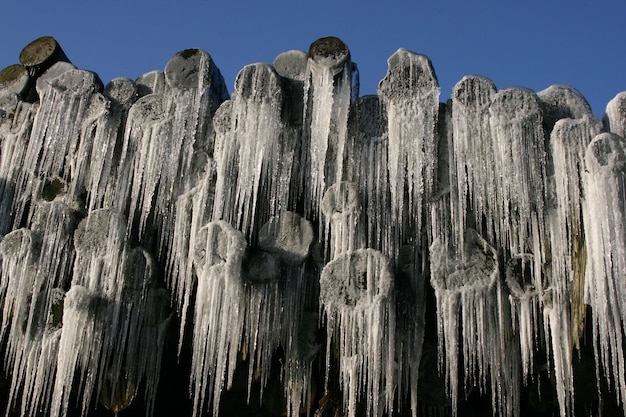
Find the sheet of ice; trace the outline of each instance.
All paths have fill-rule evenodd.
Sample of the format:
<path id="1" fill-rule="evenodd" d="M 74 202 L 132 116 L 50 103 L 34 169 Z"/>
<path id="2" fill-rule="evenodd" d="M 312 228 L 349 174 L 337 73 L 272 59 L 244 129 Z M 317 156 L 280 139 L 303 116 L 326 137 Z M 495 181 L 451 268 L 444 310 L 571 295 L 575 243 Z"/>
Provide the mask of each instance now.
<path id="1" fill-rule="evenodd" d="M 615 391 L 619 402 L 623 408 L 626 401 L 626 365 L 624 355 L 624 336 L 626 329 L 626 284 L 623 278 L 626 270 L 626 200 L 624 192 L 626 185 L 626 159 L 624 138 L 612 133 L 601 133 L 594 138 L 586 150 L 585 159 L 583 217 L 588 258 L 585 282 L 585 299 L 592 309 L 592 324 L 596 363 L 608 383 Z"/>
<path id="2" fill-rule="evenodd" d="M 397 381 L 397 370 L 395 360 L 395 301 L 394 278 L 389 259 L 378 251 L 371 249 L 360 249 L 343 254 L 324 266 L 320 280 L 320 299 L 327 322 L 327 344 L 326 348 L 327 372 L 330 368 L 333 345 L 339 359 L 339 380 L 343 394 L 343 408 L 348 416 L 353 417 L 357 415 L 357 404 L 364 402 L 367 416 L 380 417 L 384 413 L 393 411 L 394 392 Z"/>

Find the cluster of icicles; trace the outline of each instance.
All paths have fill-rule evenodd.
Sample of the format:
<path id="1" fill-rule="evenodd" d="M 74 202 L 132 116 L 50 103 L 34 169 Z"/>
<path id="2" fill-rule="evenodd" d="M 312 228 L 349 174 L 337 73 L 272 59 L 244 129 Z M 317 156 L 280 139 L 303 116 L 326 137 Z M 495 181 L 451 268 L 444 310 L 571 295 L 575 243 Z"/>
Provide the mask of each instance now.
<path id="1" fill-rule="evenodd" d="M 279 55 L 273 65 L 255 63 L 240 70 L 231 99 L 211 57 L 201 49 L 178 52 L 162 71 L 147 73 L 136 80 L 114 79 L 104 88 L 95 74 L 74 68 L 37 84 L 38 102 L 29 102 L 9 93 L 0 98 L 0 160 L 2 340 L 5 344 L 5 368 L 11 376 L 10 402 L 26 417 L 42 410 L 54 417 L 64 417 L 76 405 L 85 416 L 97 400 L 118 412 L 142 389 L 149 415 L 153 409 L 167 327 L 180 322 L 179 350 L 192 332 L 190 387 L 194 417 L 209 411 L 218 416 L 221 394 L 232 385 L 236 367 L 248 363 L 248 390 L 266 388 L 274 353 L 282 349 L 282 381 L 288 417 L 296 417 L 334 383 L 339 387 L 344 415 L 378 417 L 406 407 L 419 414 L 418 382 L 425 323 L 425 291 L 429 282 L 436 296 L 439 365 L 455 415 L 463 383 L 491 394 L 494 415 L 519 416 L 521 387 L 532 378 L 537 349 L 547 350 L 562 416 L 572 415 L 574 396 L 572 359 L 581 334 L 586 304 L 590 307 L 598 375 L 614 389 L 622 408 L 626 400 L 624 337 L 626 326 L 626 93 L 609 102 L 604 124 L 593 116 L 585 99 L 571 87 L 554 86 L 538 93 L 518 88 L 497 89 L 488 78 L 468 75 L 455 85 L 450 102 L 440 105 L 438 84 L 429 58 L 401 49 L 389 58 L 389 69 L 375 96 L 358 97 L 358 73 L 346 46 L 337 38 L 322 38 L 311 45 L 310 52 L 292 51 Z M 311 374 L 318 358 L 327 370 L 315 399 Z M 316 329 L 326 329 L 326 338 L 316 338 Z"/>

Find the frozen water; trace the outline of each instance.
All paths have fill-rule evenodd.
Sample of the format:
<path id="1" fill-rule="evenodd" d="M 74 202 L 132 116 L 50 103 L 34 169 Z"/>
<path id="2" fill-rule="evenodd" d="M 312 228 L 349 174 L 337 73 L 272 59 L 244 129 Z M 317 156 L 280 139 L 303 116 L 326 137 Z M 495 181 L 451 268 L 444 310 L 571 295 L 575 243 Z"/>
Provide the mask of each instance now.
<path id="1" fill-rule="evenodd" d="M 302 192 L 306 193 L 305 214 L 317 216 L 324 193 L 329 186 L 342 179 L 348 114 L 354 96 L 359 90 L 353 81 L 354 65 L 350 59 L 350 53 L 346 45 L 338 39 L 329 37 L 320 39 L 311 45 L 304 88 L 304 148 L 302 152 L 302 165 L 305 172 L 309 172 L 310 178 Z"/>
<path id="2" fill-rule="evenodd" d="M 456 405 L 460 397 L 459 366 L 458 360 L 462 356 L 466 387 L 476 386 L 482 391 L 491 388 L 494 413 L 505 416 L 517 415 L 519 411 L 520 381 L 516 370 L 518 353 L 509 333 L 507 317 L 499 279 L 499 264 L 497 251 L 491 246 L 473 229 L 468 229 L 464 239 L 465 245 L 462 255 L 451 249 L 441 239 L 436 239 L 431 246 L 431 281 L 437 301 L 437 320 L 440 368 L 444 368 L 446 385 L 452 400 L 453 414 L 457 413 Z"/>
<path id="3" fill-rule="evenodd" d="M 427 204 L 433 189 L 434 174 L 437 164 L 437 148 L 436 129 L 440 88 L 430 59 L 423 55 L 419 55 L 404 49 L 399 49 L 388 60 L 388 72 L 379 85 L 379 95 L 387 108 L 388 132 L 388 145 L 387 149 L 392 218 L 401 234 L 400 239 L 413 238 L 420 242 Z"/>
<path id="4" fill-rule="evenodd" d="M 612 133 L 601 133 L 594 138 L 587 149 L 585 157 L 586 171 L 584 175 L 585 199 L 583 205 L 583 213 L 588 261 L 585 280 L 585 299 L 593 311 L 592 323 L 596 361 L 602 368 L 605 378 L 614 389 L 622 406 L 626 400 L 626 377 L 624 353 L 624 334 L 626 321 L 625 312 L 626 289 L 623 277 L 626 266 L 625 242 L 626 232 L 625 216 L 626 202 L 624 193 L 625 187 L 626 160 L 624 138 Z"/>
<path id="5" fill-rule="evenodd" d="M 377 417 L 410 407 L 414 417 L 418 414 L 418 380 L 425 330 L 425 280 L 435 289 L 440 366 L 453 409 L 473 389 L 492 398 L 495 415 L 518 416 L 522 383 L 537 385 L 538 362 L 546 358 L 562 417 L 575 413 L 573 359 L 586 323 L 591 323 L 598 367 L 623 405 L 626 395 L 624 348 L 626 288 L 623 283 L 624 255 L 624 100 L 621 92 L 607 106 L 604 125 L 592 115 L 586 99 L 572 87 L 557 84 L 538 93 L 515 87 L 497 91 L 491 79 L 468 75 L 455 85 L 449 103 L 439 103 L 439 85 L 429 58 L 401 49 L 391 56 L 377 95 L 358 98 L 358 71 L 344 42 L 330 36 L 312 43 L 309 52 L 289 51 L 278 56 L 273 64 L 249 64 L 238 74 L 232 100 L 210 55 L 193 48 L 175 54 L 165 67 L 136 79 L 116 78 L 104 87 L 96 75 L 61 62 L 35 82 L 40 101 L 30 104 L 12 90 L 0 93 L 0 201 L 2 340 L 10 383 L 9 401 L 24 417 L 39 412 L 66 417 L 75 399 L 83 416 L 97 401 L 117 413 L 142 396 L 149 416 L 154 405 L 171 301 L 179 316 L 179 353 L 185 354 L 186 334 L 192 338 L 190 392 L 194 415 L 219 414 L 223 393 L 236 383 L 235 369 L 247 371 L 248 399 L 278 396 L 272 413 L 295 417 L 314 408 L 316 361 L 326 364 L 325 408 L 338 385 L 345 414 Z M 326 351 L 321 350 L 316 330 L 326 330 Z M 585 318 L 586 302 L 593 316 Z"/>
<path id="6" fill-rule="evenodd" d="M 357 249 L 343 254 L 325 266 L 320 279 L 320 301 L 323 307 L 327 322 L 327 362 L 331 356 L 331 345 L 338 349 L 340 380 L 343 393 L 343 406 L 348 416 L 353 417 L 357 414 L 356 404 L 363 399 L 366 403 L 367 416 L 378 417 L 393 410 L 394 390 L 397 380 L 397 371 L 395 361 L 395 311 L 394 278 L 388 258 L 379 252 L 372 249 Z"/>
<path id="7" fill-rule="evenodd" d="M 606 106 L 604 121 L 608 131 L 626 138 L 626 91 L 617 94 Z"/>

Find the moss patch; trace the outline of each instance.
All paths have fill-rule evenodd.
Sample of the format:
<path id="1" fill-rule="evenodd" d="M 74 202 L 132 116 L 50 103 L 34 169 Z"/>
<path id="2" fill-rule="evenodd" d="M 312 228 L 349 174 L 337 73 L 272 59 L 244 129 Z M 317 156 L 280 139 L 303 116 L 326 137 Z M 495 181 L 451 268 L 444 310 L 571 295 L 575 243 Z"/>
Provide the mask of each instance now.
<path id="1" fill-rule="evenodd" d="M 334 37 L 324 37 L 319 39 L 312 43 L 309 49 L 309 58 L 318 57 L 323 57 L 336 56 L 342 54 L 349 54 L 349 50 L 346 44 L 338 38 Z"/>

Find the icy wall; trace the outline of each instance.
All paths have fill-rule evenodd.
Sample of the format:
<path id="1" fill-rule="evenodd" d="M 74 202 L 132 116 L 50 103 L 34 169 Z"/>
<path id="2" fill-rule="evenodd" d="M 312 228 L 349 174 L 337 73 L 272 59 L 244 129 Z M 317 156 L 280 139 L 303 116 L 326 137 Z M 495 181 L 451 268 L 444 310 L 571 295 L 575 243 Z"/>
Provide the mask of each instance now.
<path id="1" fill-rule="evenodd" d="M 209 53 L 194 48 L 176 53 L 164 68 L 133 80 L 121 78 L 104 85 L 95 73 L 74 68 L 55 40 L 45 36 L 24 47 L 18 64 L 0 71 L 0 160 L 1 350 L 0 401 L 8 416 L 176 415 L 333 416 L 525 416 L 626 415 L 626 91 L 608 103 L 603 122 L 594 117 L 585 99 L 572 87 L 557 85 L 537 93 L 523 88 L 498 89 L 487 77 L 467 76 L 457 83 L 448 102 L 442 104 L 435 70 L 427 57 L 402 49 L 393 54 L 376 96 L 358 97 L 358 70 L 342 40 L 330 37 L 314 41 L 308 53 L 294 50 L 280 54 L 272 64 L 251 64 L 239 71 L 232 98 Z"/>

